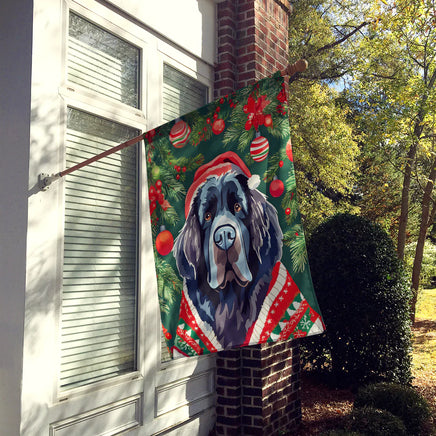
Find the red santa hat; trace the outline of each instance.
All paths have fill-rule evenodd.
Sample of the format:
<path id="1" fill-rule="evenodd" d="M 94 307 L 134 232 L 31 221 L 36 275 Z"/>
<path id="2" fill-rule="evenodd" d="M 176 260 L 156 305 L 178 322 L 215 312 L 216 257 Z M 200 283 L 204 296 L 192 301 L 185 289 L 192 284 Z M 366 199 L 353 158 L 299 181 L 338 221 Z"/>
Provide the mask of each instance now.
<path id="1" fill-rule="evenodd" d="M 249 169 L 239 156 L 235 152 L 228 151 L 214 158 L 214 159 L 198 168 L 194 176 L 194 179 L 187 193 L 185 201 L 185 218 L 188 216 L 192 201 L 200 187 L 206 182 L 209 177 L 213 176 L 218 177 L 226 173 L 231 171 L 236 174 L 244 174 L 248 179 L 248 185 L 250 189 L 254 189 L 260 184 L 260 178 L 257 174 L 252 175 Z"/>

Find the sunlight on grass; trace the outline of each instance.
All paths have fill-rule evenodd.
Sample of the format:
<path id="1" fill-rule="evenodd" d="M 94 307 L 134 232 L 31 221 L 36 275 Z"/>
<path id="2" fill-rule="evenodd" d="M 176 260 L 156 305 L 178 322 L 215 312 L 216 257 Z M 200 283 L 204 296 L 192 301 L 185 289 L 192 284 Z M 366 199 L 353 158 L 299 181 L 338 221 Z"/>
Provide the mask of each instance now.
<path id="1" fill-rule="evenodd" d="M 434 289 L 421 289 L 419 293 L 417 304 L 416 314 L 416 318 L 436 321 L 436 288 Z"/>
<path id="2" fill-rule="evenodd" d="M 416 318 L 414 329 L 413 352 L 413 376 L 420 377 L 436 380 L 436 289 L 421 289 L 417 303 Z"/>

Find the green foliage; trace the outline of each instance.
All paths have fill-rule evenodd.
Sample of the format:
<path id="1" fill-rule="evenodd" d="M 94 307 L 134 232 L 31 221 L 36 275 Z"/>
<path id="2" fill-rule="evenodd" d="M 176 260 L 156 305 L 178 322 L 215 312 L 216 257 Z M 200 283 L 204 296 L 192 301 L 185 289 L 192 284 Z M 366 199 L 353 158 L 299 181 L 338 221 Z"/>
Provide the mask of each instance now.
<path id="1" fill-rule="evenodd" d="M 343 383 L 362 383 L 368 381 L 391 381 L 407 383 L 411 380 L 411 336 L 408 304 L 410 292 L 405 282 L 401 264 L 398 259 L 391 239 L 380 227 L 363 218 L 347 214 L 339 214 L 322 223 L 315 231 L 309 240 L 308 252 L 314 286 L 326 326 L 326 332 L 322 336 L 307 339 L 303 345 L 303 363 L 313 369 L 320 370 L 327 368 L 331 370 L 337 381 Z"/>
<path id="2" fill-rule="evenodd" d="M 356 431 L 365 436 L 410 436 L 406 431 L 406 427 L 401 419 L 388 411 L 366 406 L 368 407 L 357 408 L 351 413 L 347 427 L 351 431 Z"/>
<path id="3" fill-rule="evenodd" d="M 351 200 L 356 179 L 359 152 L 353 131 L 347 120 L 348 109 L 339 106 L 337 103 L 338 93 L 324 84 L 295 82 L 291 85 L 289 99 L 291 135 L 295 158 L 295 173 L 301 213 L 304 218 L 305 229 L 309 234 L 319 222 L 337 212 L 359 212 Z"/>
<path id="4" fill-rule="evenodd" d="M 436 275 L 436 245 L 427 240 L 425 244 L 424 249 L 421 273 L 420 282 L 423 287 L 430 288 L 434 286 L 433 280 L 435 279 Z M 405 255 L 405 266 L 407 271 L 411 274 L 416 247 L 416 243 L 411 243 L 406 246 Z"/>
<path id="5" fill-rule="evenodd" d="M 407 429 L 407 435 L 418 435 L 422 434 L 423 425 L 430 417 L 430 408 L 426 400 L 411 387 L 390 383 L 378 383 L 363 387 L 359 390 L 356 396 L 354 406 L 355 408 L 370 407 L 385 410 L 400 418 L 404 423 Z"/>

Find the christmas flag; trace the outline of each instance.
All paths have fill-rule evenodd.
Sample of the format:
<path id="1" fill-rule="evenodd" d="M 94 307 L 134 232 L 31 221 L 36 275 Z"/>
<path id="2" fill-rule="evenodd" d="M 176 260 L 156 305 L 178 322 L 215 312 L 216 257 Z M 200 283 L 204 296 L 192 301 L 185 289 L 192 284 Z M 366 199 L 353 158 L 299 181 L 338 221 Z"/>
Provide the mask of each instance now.
<path id="1" fill-rule="evenodd" d="M 145 134 L 150 212 L 162 327 L 171 357 L 201 355 L 229 348 L 301 337 L 322 333 L 324 326 L 312 284 L 307 257 L 305 239 L 298 208 L 284 78 L 279 73 L 217 100 Z"/>

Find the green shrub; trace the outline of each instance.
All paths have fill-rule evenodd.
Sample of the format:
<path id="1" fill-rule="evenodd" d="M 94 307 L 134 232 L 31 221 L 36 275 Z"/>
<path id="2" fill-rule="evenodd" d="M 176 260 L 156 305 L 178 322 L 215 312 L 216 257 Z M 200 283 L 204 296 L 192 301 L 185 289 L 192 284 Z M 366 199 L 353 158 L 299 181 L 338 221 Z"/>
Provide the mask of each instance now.
<path id="1" fill-rule="evenodd" d="M 361 384 L 370 381 L 389 381 L 407 383 L 411 381 L 411 335 L 409 317 L 409 305 L 410 291 L 405 281 L 402 266 L 398 259 L 391 239 L 380 227 L 363 218 L 347 214 L 339 214 L 322 223 L 314 232 L 309 241 L 308 250 L 313 282 L 326 327 L 325 334 L 304 340 L 302 354 L 302 364 L 320 370 L 329 365 L 337 382 Z"/>
<path id="2" fill-rule="evenodd" d="M 408 431 L 408 435 L 420 435 L 424 425 L 431 415 L 429 404 L 422 396 L 411 387 L 398 385 L 393 383 L 378 383 L 363 387 L 359 390 L 355 398 L 354 407 L 358 407 L 369 406 L 388 411 L 402 419 Z"/>
<path id="3" fill-rule="evenodd" d="M 390 412 L 385 410 L 381 410 L 369 406 L 355 409 L 351 413 L 347 427 L 351 431 L 357 431 L 367 436 L 408 436 L 405 425 L 401 419 Z"/>

